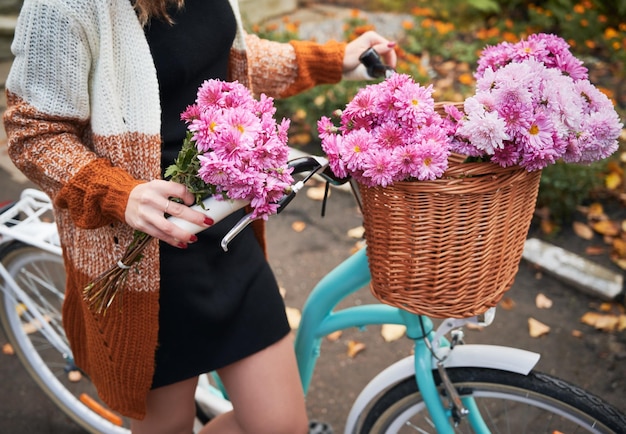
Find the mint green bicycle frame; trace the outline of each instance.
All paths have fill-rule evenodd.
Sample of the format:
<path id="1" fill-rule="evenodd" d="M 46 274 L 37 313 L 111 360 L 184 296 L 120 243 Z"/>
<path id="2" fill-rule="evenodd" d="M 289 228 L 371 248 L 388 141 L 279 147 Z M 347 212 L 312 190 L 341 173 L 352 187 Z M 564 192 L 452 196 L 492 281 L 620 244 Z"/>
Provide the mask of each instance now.
<path id="1" fill-rule="evenodd" d="M 339 330 L 370 325 L 397 324 L 406 326 L 406 334 L 414 343 L 415 348 L 414 357 L 415 378 L 424 402 L 436 429 L 439 434 L 446 434 L 454 432 L 451 422 L 452 417 L 456 420 L 458 411 L 470 410 L 467 414 L 463 412 L 476 433 L 485 434 L 489 432 L 472 398 L 454 399 L 454 406 L 446 408 L 440 397 L 433 375 L 433 369 L 439 369 L 433 363 L 433 338 L 439 348 L 450 347 L 450 343 L 443 338 L 436 338 L 432 321 L 428 317 L 412 314 L 399 308 L 379 303 L 334 310 L 341 300 L 369 284 L 371 277 L 365 249 L 361 249 L 346 259 L 318 282 L 306 300 L 296 335 L 295 350 L 303 388 L 306 394 L 310 385 L 315 366 L 320 353 L 321 341 L 327 335 Z M 322 157 L 309 156 L 302 159 L 301 167 L 310 173 L 305 179 L 293 185 L 293 192 L 284 204 L 288 204 L 311 176 L 327 167 L 327 161 Z M 249 214 L 241 220 L 222 240 L 222 246 L 226 251 L 229 242 L 245 227 L 252 221 Z"/>
<path id="2" fill-rule="evenodd" d="M 432 375 L 432 354 L 423 337 L 432 338 L 433 324 L 429 318 L 413 314 L 398 308 L 382 304 L 362 305 L 333 311 L 337 304 L 346 297 L 367 285 L 371 279 L 365 248 L 361 249 L 347 259 L 320 280 L 309 296 L 303 308 L 301 321 L 296 335 L 295 350 L 303 386 L 306 393 L 310 384 L 317 359 L 320 353 L 321 340 L 326 336 L 336 331 L 354 327 L 362 327 L 368 325 L 399 324 L 407 326 L 407 336 L 415 342 L 415 368 L 417 384 L 438 433 L 442 434 L 453 433 L 453 428 L 450 424 L 451 410 L 444 408 Z M 490 433 L 471 397 L 462 401 L 469 411 L 468 419 L 476 433 Z"/>

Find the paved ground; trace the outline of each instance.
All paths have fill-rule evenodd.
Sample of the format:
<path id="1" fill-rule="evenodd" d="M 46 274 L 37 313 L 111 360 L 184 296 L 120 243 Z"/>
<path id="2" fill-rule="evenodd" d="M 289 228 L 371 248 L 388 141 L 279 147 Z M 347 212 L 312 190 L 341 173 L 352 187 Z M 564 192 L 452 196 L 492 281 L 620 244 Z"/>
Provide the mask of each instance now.
<path id="1" fill-rule="evenodd" d="M 495 323 L 484 331 L 473 330 L 467 331 L 467 342 L 472 343 L 488 343 L 518 347 L 542 353 L 538 369 L 571 381 L 599 395 L 626 412 L 626 333 L 607 333 L 596 330 L 579 322 L 583 314 L 598 307 L 600 301 L 541 273 L 523 261 L 516 281 L 506 297 L 515 303 L 512 309 L 499 308 Z M 300 308 L 313 284 L 350 253 L 356 241 L 347 235 L 349 230 L 361 225 L 361 218 L 351 197 L 342 191 L 333 191 L 325 219 L 320 217 L 320 203 L 309 199 L 303 194 L 293 202 L 289 209 L 269 222 L 268 229 L 271 262 L 281 285 L 285 288 L 288 307 Z M 404 339 L 388 343 L 380 336 L 380 326 L 359 330 L 348 330 L 336 341 L 325 341 L 322 346 L 322 353 L 308 397 L 308 406 L 311 417 L 329 422 L 339 431 L 352 401 L 358 392 L 375 373 L 394 361 L 411 353 L 410 344 Z M 80 432 L 38 389 L 15 357 L 0 354 L 0 389 L 3 397 L 0 402 L 0 433 L 76 433 Z M 4 132 L 0 127 L 0 201 L 14 199 L 28 183 L 7 159 Z M 552 327 L 550 333 L 540 338 L 529 337 L 527 322 L 530 316 Z M 361 304 L 374 301 L 365 287 L 361 292 L 348 299 L 342 306 Z M 537 309 L 534 300 L 540 292 L 554 301 L 552 309 Z M 346 354 L 350 340 L 365 343 L 365 350 L 352 358 Z M 561 245 L 581 249 L 581 241 L 564 235 L 560 240 Z M 0 64 L 0 73 L 3 78 L 7 64 Z M 7 341 L 0 329 L 0 346 Z M 304 228 L 301 232 L 294 231 L 294 226 Z"/>

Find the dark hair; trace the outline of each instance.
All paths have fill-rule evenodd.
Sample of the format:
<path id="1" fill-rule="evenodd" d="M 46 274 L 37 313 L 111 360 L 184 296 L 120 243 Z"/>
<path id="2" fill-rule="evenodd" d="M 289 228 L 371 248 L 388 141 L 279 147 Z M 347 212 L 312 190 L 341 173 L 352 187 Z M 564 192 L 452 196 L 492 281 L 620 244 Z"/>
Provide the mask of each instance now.
<path id="1" fill-rule="evenodd" d="M 134 0 L 134 7 L 141 23 L 145 25 L 153 18 L 161 19 L 171 24 L 174 23 L 173 22 L 168 12 L 168 6 L 174 6 L 178 8 L 182 8 L 184 4 L 184 0 Z"/>

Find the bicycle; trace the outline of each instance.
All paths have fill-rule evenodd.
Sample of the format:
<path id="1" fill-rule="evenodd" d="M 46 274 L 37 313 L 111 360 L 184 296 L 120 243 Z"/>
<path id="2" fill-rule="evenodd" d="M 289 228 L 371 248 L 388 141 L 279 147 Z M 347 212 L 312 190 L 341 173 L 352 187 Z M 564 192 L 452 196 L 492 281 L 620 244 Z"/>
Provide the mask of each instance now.
<path id="1" fill-rule="evenodd" d="M 470 432 L 482 433 L 495 432 L 569 433 L 575 430 L 597 433 L 626 433 L 626 417 L 614 407 L 582 389 L 551 376 L 533 371 L 540 355 L 512 347 L 464 344 L 462 327 L 469 324 L 486 326 L 493 321 L 494 308 L 479 317 L 443 320 L 436 329 L 432 319 L 379 303 L 337 308 L 340 302 L 368 285 L 370 278 L 365 249 L 360 249 L 322 278 L 313 289 L 305 302 L 296 336 L 295 348 L 304 389 L 308 391 L 318 358 L 322 339 L 335 331 L 370 325 L 397 324 L 406 326 L 406 336 L 413 341 L 414 355 L 402 359 L 384 369 L 365 386 L 354 402 L 345 422 L 345 433 Z M 45 194 L 35 190 L 25 190 L 17 203 L 0 212 L 0 275 L 4 281 L 0 309 L 0 318 L 8 336 L 25 366 L 40 386 L 61 409 L 91 433 L 128 433 L 128 422 L 103 407 L 87 378 L 72 383 L 68 374 L 80 372 L 73 362 L 60 320 L 64 283 L 61 252 L 54 224 L 50 217 L 51 205 Z M 196 393 L 199 423 L 233 408 L 215 375 L 208 374 L 201 377 Z M 325 158 L 308 156 L 291 161 L 295 171 L 305 175 L 294 185 L 293 192 L 284 199 L 281 209 L 289 203 L 311 177 L 321 175 L 329 184 L 338 184 L 337 180 L 327 175 Z M 247 216 L 223 239 L 223 247 L 252 220 Z"/>

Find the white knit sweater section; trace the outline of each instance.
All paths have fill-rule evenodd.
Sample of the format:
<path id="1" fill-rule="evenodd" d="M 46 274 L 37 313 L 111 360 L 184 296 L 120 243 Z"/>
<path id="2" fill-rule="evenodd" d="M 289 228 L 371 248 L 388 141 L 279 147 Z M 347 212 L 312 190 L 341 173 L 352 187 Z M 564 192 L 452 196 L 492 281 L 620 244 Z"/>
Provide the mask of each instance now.
<path id="1" fill-rule="evenodd" d="M 145 35 L 129 0 L 25 0 L 17 25 L 12 48 L 15 60 L 7 81 L 7 88 L 38 110 L 49 115 L 82 120 L 90 119 L 92 132 L 97 135 L 108 136 L 134 132 L 148 134 L 160 134 L 160 107 L 157 75 Z"/>

